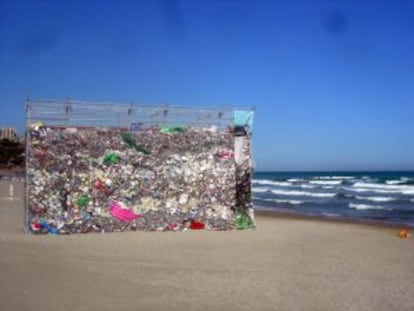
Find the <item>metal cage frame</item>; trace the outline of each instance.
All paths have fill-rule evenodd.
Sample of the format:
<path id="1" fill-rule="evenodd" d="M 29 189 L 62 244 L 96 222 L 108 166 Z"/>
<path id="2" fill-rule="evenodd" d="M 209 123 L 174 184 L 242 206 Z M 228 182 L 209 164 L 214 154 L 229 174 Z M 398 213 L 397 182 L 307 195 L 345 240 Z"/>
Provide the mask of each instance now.
<path id="1" fill-rule="evenodd" d="M 29 126 L 32 122 L 43 121 L 49 126 L 82 127 L 108 127 L 129 128 L 131 124 L 138 123 L 145 127 L 154 126 L 182 125 L 196 127 L 217 126 L 217 128 L 222 129 L 233 124 L 234 118 L 233 113 L 235 110 L 254 111 L 254 108 L 246 107 L 214 106 L 180 106 L 165 104 L 137 104 L 130 102 L 125 103 L 103 102 L 91 102 L 75 100 L 36 100 L 26 99 L 26 125 Z"/>
<path id="2" fill-rule="evenodd" d="M 28 143 L 30 135 L 28 133 L 32 125 L 39 122 L 43 122 L 48 127 L 104 128 L 119 128 L 134 131 L 135 127 L 140 128 L 172 126 L 183 126 L 197 128 L 215 127 L 219 130 L 225 130 L 234 125 L 234 112 L 238 110 L 250 112 L 254 112 L 254 108 L 250 107 L 216 106 L 179 106 L 167 104 L 138 104 L 131 102 L 94 102 L 74 100 L 28 99 L 25 100 L 26 120 L 26 147 L 25 151 L 28 155 Z M 29 191 L 29 178 L 26 170 L 25 178 L 25 204 L 24 221 L 26 234 L 30 234 L 28 201 Z M 28 157 L 26 156 L 26 169 L 28 168 Z"/>

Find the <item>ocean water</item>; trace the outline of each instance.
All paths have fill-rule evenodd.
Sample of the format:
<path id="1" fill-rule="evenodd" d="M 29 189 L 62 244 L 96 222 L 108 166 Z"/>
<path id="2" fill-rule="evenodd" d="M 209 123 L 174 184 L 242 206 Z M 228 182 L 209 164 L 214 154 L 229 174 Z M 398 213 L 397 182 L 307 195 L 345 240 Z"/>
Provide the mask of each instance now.
<path id="1" fill-rule="evenodd" d="M 256 172 L 252 181 L 253 199 L 255 210 L 269 210 L 315 216 L 336 217 L 363 220 L 372 220 L 409 226 L 414 227 L 414 172 Z"/>

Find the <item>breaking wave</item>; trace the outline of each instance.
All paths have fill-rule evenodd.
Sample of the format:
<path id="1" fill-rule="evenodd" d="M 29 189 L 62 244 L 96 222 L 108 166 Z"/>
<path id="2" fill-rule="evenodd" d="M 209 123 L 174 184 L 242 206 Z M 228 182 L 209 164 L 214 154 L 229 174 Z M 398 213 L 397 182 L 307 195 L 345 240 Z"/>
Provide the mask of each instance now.
<path id="1" fill-rule="evenodd" d="M 263 201 L 279 203 L 285 203 L 294 205 L 298 205 L 306 202 L 299 200 L 277 199 L 275 199 L 259 198 L 255 197 L 254 199 Z"/>
<path id="2" fill-rule="evenodd" d="M 387 207 L 374 205 L 362 204 L 358 204 L 350 203 L 349 206 L 350 208 L 360 210 L 392 210 L 392 209 Z"/>
<path id="3" fill-rule="evenodd" d="M 342 183 L 342 180 L 312 180 L 308 182 L 311 184 L 324 185 L 338 185 Z"/>
<path id="4" fill-rule="evenodd" d="M 367 200 L 377 202 L 385 202 L 394 201 L 397 200 L 393 197 L 379 197 L 369 196 L 365 197 L 361 196 L 356 196 L 355 198 L 359 200 Z"/>
<path id="5" fill-rule="evenodd" d="M 361 182 L 357 182 L 351 186 L 356 189 L 353 190 L 357 192 L 359 188 L 363 191 L 369 191 L 387 193 L 397 193 L 406 194 L 411 195 L 409 194 L 414 194 L 414 186 L 408 185 L 393 185 L 385 184 L 371 183 Z"/>
<path id="6" fill-rule="evenodd" d="M 355 177 L 353 176 L 316 176 L 311 179 L 318 180 L 344 180 L 355 179 Z"/>
<path id="7" fill-rule="evenodd" d="M 391 185 L 403 185 L 407 184 L 410 185 L 414 183 L 414 180 L 410 178 L 404 177 L 402 177 L 398 180 L 388 180 L 387 179 L 386 184 Z"/>
<path id="8" fill-rule="evenodd" d="M 304 214 L 332 216 L 382 220 L 393 222 L 410 223 L 414 224 L 414 172 L 392 173 L 375 172 L 368 174 L 358 172 L 347 175 L 330 175 L 323 172 L 315 174 L 308 172 L 295 174 L 291 173 L 265 173 L 262 178 L 258 173 L 253 181 L 253 194 L 259 202 L 263 199 L 263 205 L 276 209 L 291 209 L 295 212 Z"/>
<path id="9" fill-rule="evenodd" d="M 260 193 L 268 192 L 271 190 L 267 188 L 253 187 L 252 190 L 253 192 Z"/>
<path id="10" fill-rule="evenodd" d="M 292 186 L 292 184 L 290 182 L 280 181 L 265 180 L 261 180 L 253 179 L 252 182 L 256 184 L 263 185 L 283 186 Z"/>
<path id="11" fill-rule="evenodd" d="M 292 196 L 302 196 L 321 197 L 332 197 L 336 195 L 336 193 L 326 193 L 308 192 L 304 191 L 288 190 L 284 191 L 284 190 L 271 189 L 270 192 L 277 195 Z"/>

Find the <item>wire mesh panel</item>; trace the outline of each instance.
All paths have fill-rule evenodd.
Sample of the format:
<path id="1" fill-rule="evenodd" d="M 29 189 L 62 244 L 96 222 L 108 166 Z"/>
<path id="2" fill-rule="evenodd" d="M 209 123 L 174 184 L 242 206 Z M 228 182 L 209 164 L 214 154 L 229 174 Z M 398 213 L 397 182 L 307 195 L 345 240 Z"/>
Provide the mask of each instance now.
<path id="1" fill-rule="evenodd" d="M 40 100 L 36 101 L 28 100 L 26 103 L 26 114 L 28 122 L 42 121 L 46 122 L 49 126 L 77 126 L 100 127 L 124 127 L 129 128 L 132 123 L 140 123 L 144 126 L 163 125 L 181 125 L 201 127 L 210 125 L 222 128 L 233 125 L 234 115 L 234 110 L 252 111 L 251 108 L 226 107 L 222 106 L 216 107 L 206 107 L 196 106 L 192 107 L 184 106 L 160 105 L 123 103 L 98 102 L 100 103 L 69 100 L 65 101 L 45 100 Z"/>
<path id="2" fill-rule="evenodd" d="M 236 228 L 247 228 L 253 226 L 253 218 L 251 202 L 251 189 L 252 158 L 250 145 L 252 126 L 253 110 L 249 108 L 221 107 L 192 107 L 161 105 L 138 105 L 130 103 L 90 103 L 81 101 L 27 100 L 26 105 L 26 206 L 25 221 L 29 232 L 53 233 L 102 232 L 133 230 L 146 230 L 153 231 L 199 229 L 222 230 Z"/>

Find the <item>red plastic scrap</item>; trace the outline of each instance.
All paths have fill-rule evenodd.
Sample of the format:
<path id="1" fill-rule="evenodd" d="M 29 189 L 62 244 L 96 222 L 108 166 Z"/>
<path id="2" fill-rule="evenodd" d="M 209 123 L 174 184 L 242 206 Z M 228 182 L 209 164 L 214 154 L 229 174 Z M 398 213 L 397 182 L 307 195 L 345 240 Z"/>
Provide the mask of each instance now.
<path id="1" fill-rule="evenodd" d="M 97 189 L 102 190 L 100 189 L 104 188 L 103 182 L 99 179 L 97 179 L 94 183 L 94 187 Z"/>
<path id="2" fill-rule="evenodd" d="M 32 231 L 36 232 L 41 230 L 42 228 L 41 224 L 38 222 L 36 222 L 32 224 L 31 227 Z"/>
<path id="3" fill-rule="evenodd" d="M 205 224 L 201 222 L 195 221 L 191 221 L 190 225 L 190 229 L 195 230 L 201 230 L 205 229 Z"/>
<path id="4" fill-rule="evenodd" d="M 98 190 L 102 191 L 105 195 L 109 195 L 110 194 L 110 190 L 106 187 L 102 181 L 103 180 L 97 179 L 94 183 L 94 187 Z"/>

